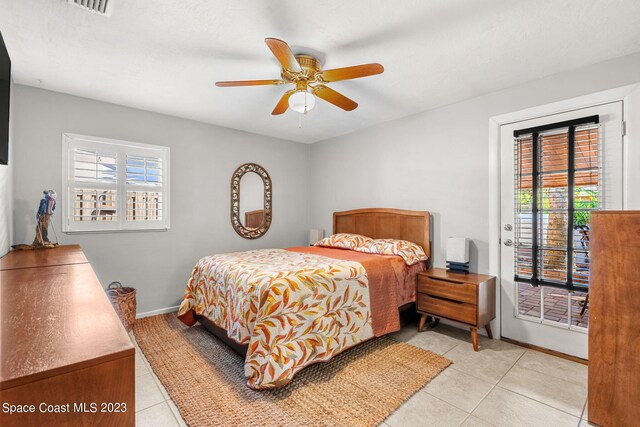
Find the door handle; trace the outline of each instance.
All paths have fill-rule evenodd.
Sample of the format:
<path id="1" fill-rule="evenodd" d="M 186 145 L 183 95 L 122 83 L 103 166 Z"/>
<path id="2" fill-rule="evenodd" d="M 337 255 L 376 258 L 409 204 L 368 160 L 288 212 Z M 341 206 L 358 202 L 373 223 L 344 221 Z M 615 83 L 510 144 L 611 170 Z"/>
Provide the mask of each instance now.
<path id="1" fill-rule="evenodd" d="M 504 245 L 507 246 L 513 246 L 513 241 L 511 239 L 507 239 L 504 241 Z"/>

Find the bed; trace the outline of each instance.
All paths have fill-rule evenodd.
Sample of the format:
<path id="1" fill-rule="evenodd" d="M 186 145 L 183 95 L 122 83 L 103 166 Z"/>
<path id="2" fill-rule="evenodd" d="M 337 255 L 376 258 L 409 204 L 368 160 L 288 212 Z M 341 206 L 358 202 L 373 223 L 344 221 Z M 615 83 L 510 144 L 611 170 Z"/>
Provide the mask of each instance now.
<path id="1" fill-rule="evenodd" d="M 248 386 L 255 389 L 280 387 L 289 383 L 297 372 L 310 364 L 329 361 L 335 355 L 366 340 L 399 330 L 399 311 L 415 301 L 415 275 L 426 268 L 427 261 L 408 265 L 398 256 L 364 253 L 353 250 L 311 246 L 282 249 L 266 249 L 211 256 L 201 259 L 192 272 L 178 316 L 187 325 L 200 323 L 245 358 L 245 374 Z M 333 216 L 333 233 L 357 234 L 374 239 L 396 239 L 415 243 L 430 257 L 430 218 L 428 212 L 377 208 L 337 212 Z"/>

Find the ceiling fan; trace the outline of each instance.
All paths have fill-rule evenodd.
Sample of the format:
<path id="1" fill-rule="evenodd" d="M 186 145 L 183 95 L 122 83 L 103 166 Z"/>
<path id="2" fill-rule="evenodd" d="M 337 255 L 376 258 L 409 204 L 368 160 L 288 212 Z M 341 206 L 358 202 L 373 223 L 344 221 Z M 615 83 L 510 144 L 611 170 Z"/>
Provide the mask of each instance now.
<path id="1" fill-rule="evenodd" d="M 282 66 L 281 79 L 267 80 L 223 81 L 214 83 L 219 87 L 248 86 L 295 84 L 295 88 L 284 93 L 272 112 L 273 115 L 283 114 L 289 108 L 300 113 L 306 113 L 314 107 L 316 96 L 346 111 L 352 111 L 359 105 L 354 101 L 325 85 L 327 83 L 364 77 L 379 74 L 384 71 L 383 66 L 377 63 L 373 63 L 328 70 L 322 70 L 320 61 L 313 56 L 301 54 L 294 55 L 287 43 L 275 38 L 266 38 L 265 42 Z"/>

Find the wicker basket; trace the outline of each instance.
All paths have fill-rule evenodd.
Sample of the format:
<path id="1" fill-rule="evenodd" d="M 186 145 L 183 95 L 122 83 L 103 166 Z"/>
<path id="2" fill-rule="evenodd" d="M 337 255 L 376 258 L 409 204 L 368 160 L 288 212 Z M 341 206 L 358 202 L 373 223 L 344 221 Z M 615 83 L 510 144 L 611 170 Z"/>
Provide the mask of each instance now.
<path id="1" fill-rule="evenodd" d="M 136 289 L 129 287 L 122 287 L 121 282 L 111 282 L 108 286 L 106 290 L 107 295 L 126 330 L 129 332 L 132 328 L 135 321 L 136 313 Z"/>

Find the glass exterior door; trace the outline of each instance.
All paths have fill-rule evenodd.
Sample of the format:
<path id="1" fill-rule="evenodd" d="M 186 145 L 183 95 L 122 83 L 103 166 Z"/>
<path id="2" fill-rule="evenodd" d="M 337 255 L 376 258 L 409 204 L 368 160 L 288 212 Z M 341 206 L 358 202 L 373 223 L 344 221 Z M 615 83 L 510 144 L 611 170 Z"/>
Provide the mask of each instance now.
<path id="1" fill-rule="evenodd" d="M 622 205 L 622 102 L 617 102 L 503 126 L 501 130 L 501 220 L 503 224 L 501 252 L 501 270 L 502 336 L 585 358 L 587 354 L 589 267 L 590 263 L 589 226 L 590 211 L 597 209 L 620 209 Z"/>

